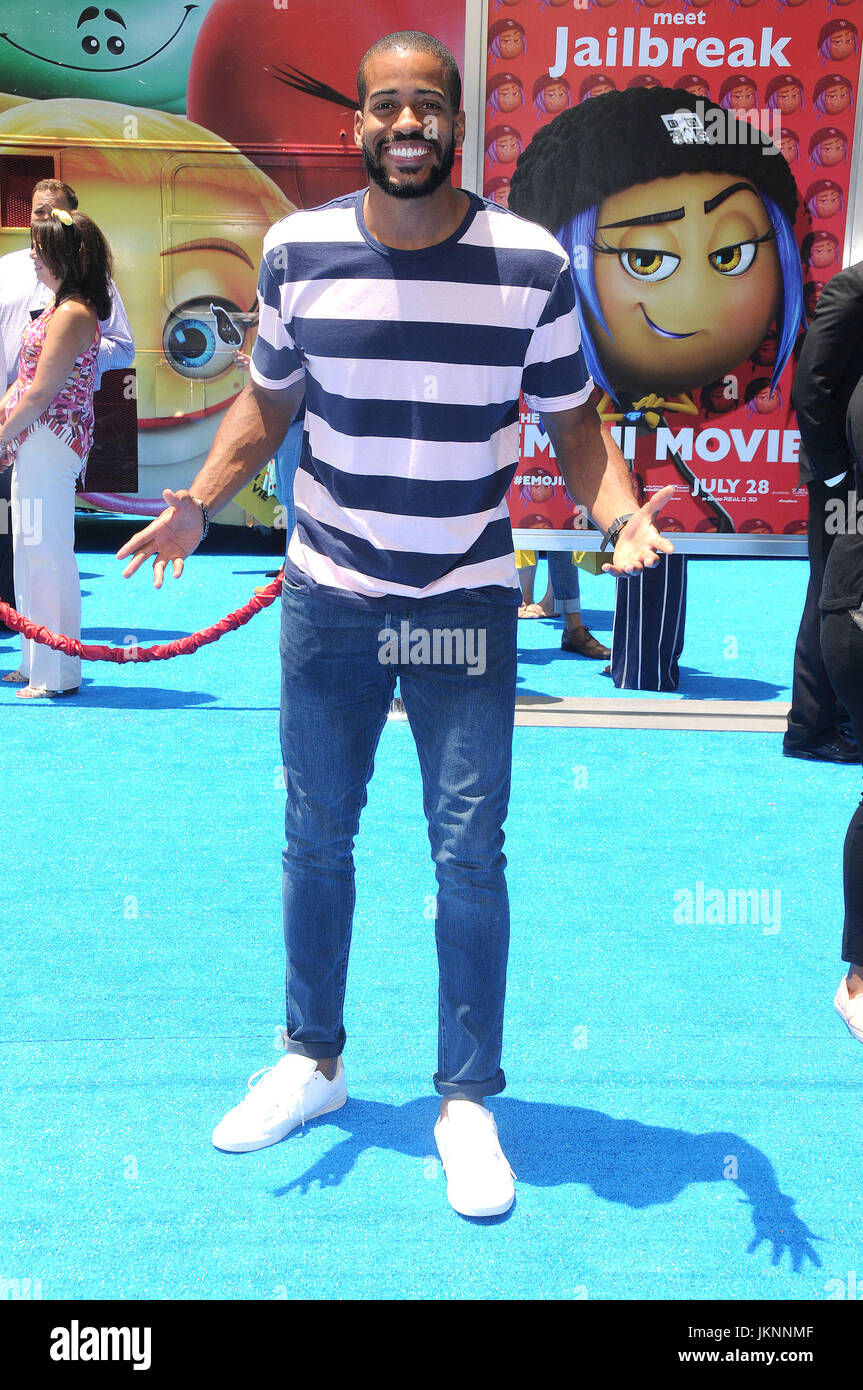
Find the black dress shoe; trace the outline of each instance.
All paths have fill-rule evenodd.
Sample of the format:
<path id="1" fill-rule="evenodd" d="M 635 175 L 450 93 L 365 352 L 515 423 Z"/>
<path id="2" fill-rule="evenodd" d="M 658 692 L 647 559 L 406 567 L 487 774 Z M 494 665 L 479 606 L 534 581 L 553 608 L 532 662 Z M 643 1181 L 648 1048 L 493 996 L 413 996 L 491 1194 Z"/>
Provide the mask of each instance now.
<path id="1" fill-rule="evenodd" d="M 824 761 L 844 764 L 860 763 L 860 755 L 856 745 L 851 743 L 838 733 L 831 738 L 810 748 L 797 748 L 783 744 L 783 755 L 808 760 Z"/>
<path id="2" fill-rule="evenodd" d="M 561 650 L 581 655 L 589 659 L 596 659 L 609 660 L 612 651 L 595 639 L 585 625 L 572 629 L 565 628 L 561 640 Z"/>

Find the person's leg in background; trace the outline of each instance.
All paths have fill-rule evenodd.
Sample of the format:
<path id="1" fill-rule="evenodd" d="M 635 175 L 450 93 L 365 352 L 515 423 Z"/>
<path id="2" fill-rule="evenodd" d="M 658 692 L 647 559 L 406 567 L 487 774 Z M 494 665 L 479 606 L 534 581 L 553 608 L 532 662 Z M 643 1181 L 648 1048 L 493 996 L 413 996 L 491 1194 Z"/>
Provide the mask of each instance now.
<path id="1" fill-rule="evenodd" d="M 611 674 L 616 688 L 665 691 L 678 689 L 679 680 L 679 660 L 683 647 L 686 605 L 687 562 L 685 554 L 664 554 L 658 563 L 629 578 L 617 579 L 612 646 Z"/>
<path id="2" fill-rule="evenodd" d="M 538 618 L 551 615 L 554 611 L 550 585 L 541 603 L 534 602 L 534 585 L 537 568 L 537 554 L 533 551 L 515 550 L 515 561 L 519 582 L 522 592 L 522 602 L 518 611 L 519 618 Z M 552 603 L 550 607 L 546 607 L 548 602 Z"/>
<path id="3" fill-rule="evenodd" d="M 597 640 L 584 624 L 581 615 L 579 572 L 570 551 L 548 550 L 549 579 L 556 603 L 562 611 L 565 626 L 561 641 L 561 649 L 591 659 L 609 660 L 612 651 Z"/>
<path id="4" fill-rule="evenodd" d="M 855 1036 L 863 1042 L 863 801 L 856 808 L 846 832 L 843 860 L 843 879 L 845 914 L 841 956 L 850 967 L 837 992 L 835 1005 Z M 863 746 L 863 611 L 854 612 L 824 612 L 821 621 L 821 640 L 825 670 L 838 698 L 849 714 L 858 746 Z"/>
<path id="5" fill-rule="evenodd" d="M 827 561 L 836 535 L 826 527 L 828 503 L 839 501 L 846 510 L 849 505 L 849 492 L 853 487 L 853 472 L 831 488 L 816 480 L 807 485 L 809 497 L 808 532 L 809 580 L 795 648 L 791 705 L 783 742 L 783 752 L 788 756 L 817 760 L 850 763 L 859 761 L 859 751 L 841 730 L 841 725 L 847 725 L 848 715 L 835 693 L 825 668 L 821 645 L 821 625 L 818 605 Z"/>
<path id="6" fill-rule="evenodd" d="M 13 532 L 12 542 L 14 585 L 13 606 L 22 616 L 26 616 L 29 605 L 29 553 L 25 553 L 23 544 L 14 547 L 14 519 L 17 515 L 20 524 L 21 510 L 17 484 L 16 469 L 14 465 L 7 471 L 10 477 L 10 522 Z M 3 682 L 29 684 L 30 666 L 33 642 L 22 634 L 20 638 L 21 654 L 17 669 L 4 675 Z"/>
<path id="7" fill-rule="evenodd" d="M 0 600 L 15 608 L 15 598 L 12 522 L 11 513 L 11 489 L 13 470 L 11 466 L 0 473 Z M 12 630 L 0 619 L 0 633 Z"/>
<path id="8" fill-rule="evenodd" d="M 60 634 L 79 639 L 81 623 L 80 581 L 74 549 L 74 519 L 75 483 L 83 462 L 76 453 L 45 426 L 24 437 L 17 452 L 12 483 L 12 502 L 17 610 L 32 621 Z M 80 686 L 81 660 L 43 645 L 22 639 L 22 675 L 29 675 L 29 685 L 20 695 L 33 691 L 69 692 Z"/>

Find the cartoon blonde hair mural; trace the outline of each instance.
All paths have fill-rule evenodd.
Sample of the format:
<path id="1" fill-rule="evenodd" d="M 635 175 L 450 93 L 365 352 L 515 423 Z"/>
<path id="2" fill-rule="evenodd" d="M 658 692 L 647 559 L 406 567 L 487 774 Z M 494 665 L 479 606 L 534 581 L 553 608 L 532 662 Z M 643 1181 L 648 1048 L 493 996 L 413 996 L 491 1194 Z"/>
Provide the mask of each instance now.
<path id="1" fill-rule="evenodd" d="M 263 236 L 269 227 L 295 208 L 268 176 L 230 144 L 179 116 L 99 101 L 61 100 L 22 103 L 0 113 L 0 151 L 54 151 L 57 175 L 75 188 L 81 206 L 104 230 L 114 253 L 115 275 L 134 335 L 139 445 L 139 495 L 158 499 L 164 487 L 186 487 L 205 457 L 220 420 L 247 379 L 236 363 L 237 352 L 250 346 L 256 317 L 256 288 Z M 223 519 L 243 521 L 242 511 L 236 505 Z"/>

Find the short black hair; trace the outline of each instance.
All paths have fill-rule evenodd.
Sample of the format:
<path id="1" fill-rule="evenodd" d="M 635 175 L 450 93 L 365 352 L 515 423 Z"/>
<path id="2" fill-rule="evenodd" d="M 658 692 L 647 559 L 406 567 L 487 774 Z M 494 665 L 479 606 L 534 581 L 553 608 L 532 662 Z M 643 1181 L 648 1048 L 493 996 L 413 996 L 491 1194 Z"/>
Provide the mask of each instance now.
<path id="1" fill-rule="evenodd" d="M 461 78 L 457 64 L 452 54 L 439 40 L 422 31 L 396 31 L 381 38 L 370 47 L 362 58 L 357 75 L 357 92 L 360 109 L 364 109 L 368 91 L 365 73 L 367 62 L 378 55 L 401 49 L 424 53 L 436 59 L 444 70 L 444 84 L 454 111 L 460 111 L 462 89 Z"/>

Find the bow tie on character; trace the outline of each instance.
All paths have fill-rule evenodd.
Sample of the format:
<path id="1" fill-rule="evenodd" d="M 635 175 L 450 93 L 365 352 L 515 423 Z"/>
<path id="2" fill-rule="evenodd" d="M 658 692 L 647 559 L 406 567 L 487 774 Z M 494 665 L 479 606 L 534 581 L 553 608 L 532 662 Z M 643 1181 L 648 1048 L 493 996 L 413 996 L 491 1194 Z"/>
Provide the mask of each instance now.
<path id="1" fill-rule="evenodd" d="M 664 411 L 696 416 L 700 413 L 689 395 L 685 393 L 668 398 L 652 393 L 633 401 L 620 397 L 615 401 L 608 392 L 604 392 L 597 408 L 602 423 L 617 423 L 623 426 L 634 426 L 639 433 L 655 433 L 658 427 L 669 428 Z M 692 495 L 702 497 L 717 524 L 717 532 L 730 533 L 735 529 L 731 516 L 704 487 L 677 450 L 667 446 L 667 452 L 681 478 L 685 481 Z"/>

